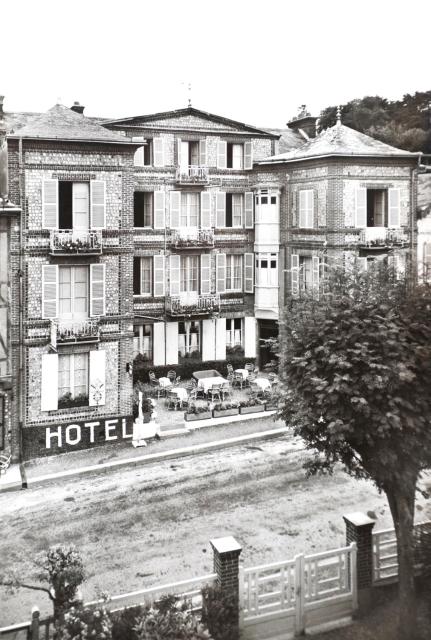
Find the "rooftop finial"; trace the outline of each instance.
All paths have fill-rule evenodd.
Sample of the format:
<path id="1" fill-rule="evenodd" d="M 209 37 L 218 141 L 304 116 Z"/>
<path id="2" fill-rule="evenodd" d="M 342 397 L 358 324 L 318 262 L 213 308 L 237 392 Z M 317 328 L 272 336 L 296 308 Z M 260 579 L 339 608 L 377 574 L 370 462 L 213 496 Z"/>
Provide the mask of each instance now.
<path id="1" fill-rule="evenodd" d="M 337 126 L 341 125 L 341 107 L 340 104 L 337 108 L 336 115 L 336 122 Z"/>
<path id="2" fill-rule="evenodd" d="M 190 107 L 192 106 L 191 97 L 191 90 L 192 88 L 191 83 L 188 83 L 188 107 Z"/>

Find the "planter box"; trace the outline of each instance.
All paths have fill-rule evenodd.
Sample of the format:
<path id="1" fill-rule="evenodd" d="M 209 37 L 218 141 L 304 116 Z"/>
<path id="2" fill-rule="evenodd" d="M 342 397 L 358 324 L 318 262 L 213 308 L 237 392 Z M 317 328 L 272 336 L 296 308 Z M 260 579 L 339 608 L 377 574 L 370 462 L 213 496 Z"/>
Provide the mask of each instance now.
<path id="1" fill-rule="evenodd" d="M 240 407 L 240 414 L 247 414 L 263 412 L 265 411 L 265 406 L 260 404 L 256 405 L 244 407 Z"/>
<path id="2" fill-rule="evenodd" d="M 276 404 L 270 403 L 266 403 L 265 406 L 265 411 L 277 411 L 278 409 L 278 405 Z"/>
<path id="3" fill-rule="evenodd" d="M 221 410 L 219 411 L 213 410 L 213 417 L 216 418 L 237 415 L 239 412 L 238 408 L 233 408 L 231 409 Z"/>
<path id="4" fill-rule="evenodd" d="M 184 416 L 185 421 L 188 422 L 202 420 L 207 419 L 211 419 L 212 415 L 210 411 L 205 411 L 205 412 L 194 414 L 189 414 L 185 413 Z"/>

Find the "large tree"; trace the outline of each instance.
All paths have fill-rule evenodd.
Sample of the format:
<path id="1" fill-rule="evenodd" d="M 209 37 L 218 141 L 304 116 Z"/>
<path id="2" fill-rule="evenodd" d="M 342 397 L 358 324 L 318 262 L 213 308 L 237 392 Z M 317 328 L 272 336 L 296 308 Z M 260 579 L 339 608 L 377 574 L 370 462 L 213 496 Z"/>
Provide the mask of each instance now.
<path id="1" fill-rule="evenodd" d="M 431 464 L 431 431 L 429 422 L 431 414 L 431 295 L 429 287 L 409 284 L 381 264 L 367 273 L 337 268 L 330 273 L 318 299 L 304 296 L 292 302 L 281 323 L 280 352 L 281 359 L 280 374 L 284 384 L 282 414 L 288 424 L 292 424 L 314 454 L 306 464 L 309 473 L 330 473 L 339 462 L 351 476 L 370 479 L 386 494 L 392 515 L 397 539 L 399 571 L 400 633 L 402 640 L 413 640 L 416 636 L 416 616 L 414 574 L 414 545 L 413 530 L 415 495 L 421 471 Z"/>

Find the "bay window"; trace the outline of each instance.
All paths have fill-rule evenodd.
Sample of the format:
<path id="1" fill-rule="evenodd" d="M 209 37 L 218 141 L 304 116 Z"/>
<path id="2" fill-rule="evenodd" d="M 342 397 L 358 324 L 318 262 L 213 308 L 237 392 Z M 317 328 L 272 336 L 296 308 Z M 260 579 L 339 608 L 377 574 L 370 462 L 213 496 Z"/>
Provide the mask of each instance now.
<path id="1" fill-rule="evenodd" d="M 261 286 L 278 286 L 278 259 L 277 254 L 259 254 L 256 259 L 256 285 Z"/>

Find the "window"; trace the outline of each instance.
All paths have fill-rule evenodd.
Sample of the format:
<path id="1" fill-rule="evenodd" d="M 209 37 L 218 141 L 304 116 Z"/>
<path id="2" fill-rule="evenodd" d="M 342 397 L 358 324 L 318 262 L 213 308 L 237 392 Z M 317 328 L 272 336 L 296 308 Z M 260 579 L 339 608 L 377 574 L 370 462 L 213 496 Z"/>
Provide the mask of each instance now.
<path id="1" fill-rule="evenodd" d="M 299 190 L 299 227 L 304 228 L 314 228 L 314 190 Z"/>
<path id="2" fill-rule="evenodd" d="M 180 166 L 199 166 L 199 141 L 178 141 L 179 146 L 180 160 Z"/>
<path id="3" fill-rule="evenodd" d="M 148 166 L 152 164 L 152 141 L 148 140 L 146 144 L 136 150 L 134 157 L 134 166 Z"/>
<path id="4" fill-rule="evenodd" d="M 84 266 L 80 267 L 73 267 L 59 266 L 59 319 L 83 319 L 88 317 L 89 313 L 89 274 L 88 267 Z"/>
<path id="5" fill-rule="evenodd" d="M 261 286 L 278 286 L 278 258 L 277 254 L 259 254 L 256 259 L 256 285 Z"/>
<path id="6" fill-rule="evenodd" d="M 151 362 L 153 359 L 153 346 L 152 342 L 153 324 L 145 324 L 143 325 L 136 325 L 134 328 L 133 353 L 134 359 L 138 354 L 142 354 L 143 360 Z"/>
<path id="7" fill-rule="evenodd" d="M 180 261 L 180 293 L 193 292 L 198 292 L 199 259 L 199 256 L 181 256 Z"/>
<path id="8" fill-rule="evenodd" d="M 237 291 L 242 290 L 242 255 L 226 255 L 226 291 Z"/>
<path id="9" fill-rule="evenodd" d="M 182 192 L 181 197 L 180 227 L 199 227 L 200 202 L 200 193 L 194 193 Z"/>
<path id="10" fill-rule="evenodd" d="M 133 274 L 133 294 L 143 296 L 152 296 L 152 256 L 148 257 L 134 257 Z"/>
<path id="11" fill-rule="evenodd" d="M 242 169 L 244 164 L 243 160 L 244 154 L 244 145 L 235 143 L 227 143 L 227 168 L 238 169 Z"/>
<path id="12" fill-rule="evenodd" d="M 178 353 L 179 357 L 192 357 L 200 358 L 200 321 L 185 321 L 183 322 L 179 322 L 178 333 Z"/>
<path id="13" fill-rule="evenodd" d="M 151 192 L 134 192 L 134 227 L 153 227 L 153 210 L 154 194 Z"/>
<path id="14" fill-rule="evenodd" d="M 58 408 L 64 408 L 74 406 L 84 406 L 89 404 L 89 353 L 76 353 L 68 355 L 60 354 L 58 357 Z"/>
<path id="15" fill-rule="evenodd" d="M 235 318 L 233 319 L 226 319 L 226 347 L 230 349 L 234 349 L 236 347 L 242 348 L 242 318 Z"/>
<path id="16" fill-rule="evenodd" d="M 244 194 L 240 193 L 226 193 L 226 210 L 225 227 L 242 227 L 243 223 L 243 214 Z"/>
<path id="17" fill-rule="evenodd" d="M 383 227 L 387 226 L 387 189 L 367 189 L 367 200 L 366 204 L 367 208 L 367 227 Z"/>
<path id="18" fill-rule="evenodd" d="M 300 290 L 307 291 L 311 291 L 313 286 L 312 258 L 311 256 L 299 256 L 299 282 Z"/>
<path id="19" fill-rule="evenodd" d="M 58 225 L 59 229 L 88 230 L 90 225 L 90 192 L 89 194 L 90 186 L 88 182 L 79 182 L 59 181 L 58 185 L 59 209 Z"/>

